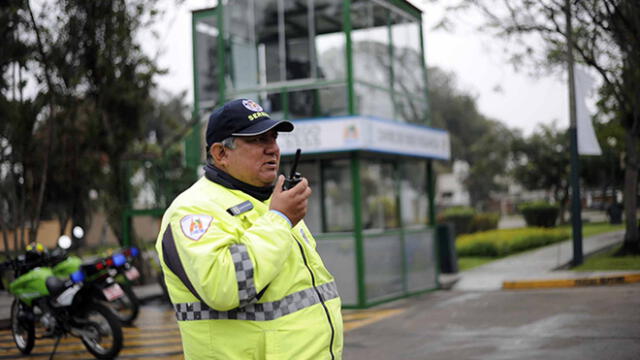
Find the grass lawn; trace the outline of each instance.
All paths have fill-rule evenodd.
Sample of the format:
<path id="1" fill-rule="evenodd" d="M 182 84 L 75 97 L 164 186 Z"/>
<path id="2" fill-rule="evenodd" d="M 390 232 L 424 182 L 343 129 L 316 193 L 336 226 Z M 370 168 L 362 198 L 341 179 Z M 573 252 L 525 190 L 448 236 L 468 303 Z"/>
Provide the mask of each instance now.
<path id="1" fill-rule="evenodd" d="M 587 237 L 599 234 L 623 229 L 625 225 L 611 225 L 607 223 L 585 223 L 583 226 L 583 237 Z M 459 271 L 463 271 L 471 269 L 501 258 L 502 257 L 474 257 L 458 256 L 458 263 Z M 571 233 L 571 224 L 567 224 L 558 227 L 558 229 L 566 229 L 570 235 Z M 496 231 L 507 233 L 514 230 L 512 229 L 502 229 Z M 619 270 L 617 269 L 609 268 L 597 269 L 600 270 Z M 590 271 L 593 269 L 578 270 L 577 268 L 573 270 L 584 271 Z M 583 266 L 587 265 L 589 261 L 587 261 Z M 626 270 L 629 268 L 625 268 L 621 270 Z M 639 262 L 640 260 L 635 260 Z"/>
<path id="2" fill-rule="evenodd" d="M 630 256 L 618 257 L 614 256 L 615 252 L 619 250 L 620 246 L 615 248 L 604 253 L 597 254 L 586 258 L 583 264 L 577 267 L 572 268 L 571 270 L 578 271 L 612 271 L 614 270 L 627 271 L 625 270 L 634 271 L 640 270 L 640 256 Z"/>
<path id="3" fill-rule="evenodd" d="M 498 259 L 499 258 L 485 257 L 460 257 L 458 260 L 459 271 L 463 271 L 480 266 Z"/>
<path id="4" fill-rule="evenodd" d="M 612 225 L 608 223 L 587 223 L 583 225 L 583 237 L 586 237 L 602 233 L 625 229 L 624 228 L 624 224 Z M 565 228 L 571 231 L 571 224 L 567 224 L 560 226 L 557 228 Z"/>

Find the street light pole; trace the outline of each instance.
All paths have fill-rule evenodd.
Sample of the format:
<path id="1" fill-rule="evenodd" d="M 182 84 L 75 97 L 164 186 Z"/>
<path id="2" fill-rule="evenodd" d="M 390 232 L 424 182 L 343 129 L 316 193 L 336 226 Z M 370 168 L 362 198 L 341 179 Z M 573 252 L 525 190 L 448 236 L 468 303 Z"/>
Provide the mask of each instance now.
<path id="1" fill-rule="evenodd" d="M 568 78 L 569 84 L 569 103 L 570 125 L 569 129 L 570 141 L 570 158 L 571 174 L 570 178 L 571 186 L 571 214 L 573 246 L 573 254 L 572 265 L 575 266 L 582 264 L 583 260 L 582 237 L 581 203 L 579 177 L 579 161 L 577 139 L 577 124 L 575 94 L 574 67 L 573 48 L 573 39 L 571 19 L 571 0 L 565 0 L 566 31 L 567 47 Z"/>

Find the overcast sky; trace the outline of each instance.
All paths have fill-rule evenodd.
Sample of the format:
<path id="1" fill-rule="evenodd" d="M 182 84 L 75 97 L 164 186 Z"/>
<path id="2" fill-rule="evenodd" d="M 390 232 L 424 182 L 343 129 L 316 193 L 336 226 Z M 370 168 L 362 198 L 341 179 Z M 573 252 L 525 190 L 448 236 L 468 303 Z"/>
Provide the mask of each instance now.
<path id="1" fill-rule="evenodd" d="M 459 89 L 471 94 L 476 98 L 481 113 L 504 123 L 511 128 L 518 128 L 528 135 L 541 123 L 551 123 L 555 118 L 561 127 L 568 127 L 568 112 L 566 84 L 560 79 L 552 77 L 534 79 L 523 73 L 518 73 L 507 63 L 502 44 L 486 35 L 478 34 L 472 27 L 473 15 L 458 19 L 455 31 L 432 31 L 431 27 L 442 16 L 442 6 L 430 4 L 420 0 L 411 1 L 424 11 L 424 25 L 427 66 L 437 66 L 456 75 Z M 186 0 L 184 4 L 176 8 L 172 1 L 168 1 L 168 10 L 162 23 L 158 28 L 159 38 L 154 40 L 144 39 L 143 45 L 146 50 L 154 54 L 160 52 L 158 59 L 160 65 L 168 69 L 169 73 L 159 79 L 159 86 L 176 94 L 184 90 L 188 91 L 188 101 L 192 102 L 193 97 L 192 90 L 191 10 L 210 7 L 217 2 L 209 0 Z"/>

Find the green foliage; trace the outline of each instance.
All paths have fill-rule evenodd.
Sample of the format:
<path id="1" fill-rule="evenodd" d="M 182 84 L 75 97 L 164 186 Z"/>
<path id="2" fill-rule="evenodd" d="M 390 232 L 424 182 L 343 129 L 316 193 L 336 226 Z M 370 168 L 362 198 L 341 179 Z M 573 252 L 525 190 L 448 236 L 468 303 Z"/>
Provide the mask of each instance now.
<path id="1" fill-rule="evenodd" d="M 510 41 L 505 47 L 516 65 L 528 65 L 532 72 L 566 68 L 567 30 L 572 32 L 571 45 L 576 63 L 588 66 L 592 73 L 599 76 L 600 88 L 598 106 L 600 111 L 597 116 L 601 122 L 615 121 L 625 129 L 625 158 L 627 163 L 625 167 L 624 190 L 626 199 L 636 199 L 638 192 L 637 184 L 639 151 L 637 130 L 640 126 L 640 74 L 640 23 L 637 19 L 640 12 L 640 1 L 623 1 L 601 0 L 567 2 L 551 0 L 516 0 L 502 3 L 471 0 L 459 0 L 450 9 L 465 9 L 474 8 L 482 13 L 485 19 L 480 27 Z M 627 221 L 625 247 L 631 251 L 640 251 L 640 238 L 635 222 Z M 629 200 L 625 212 L 628 220 L 636 217 L 637 203 Z M 567 13 L 571 14 L 573 28 L 569 30 L 557 21 Z M 529 39 L 539 39 L 539 44 L 532 45 Z M 557 177 L 564 180 L 568 177 Z"/>
<path id="2" fill-rule="evenodd" d="M 454 225 L 454 232 L 456 235 L 470 233 L 472 230 L 472 222 L 476 211 L 469 207 L 459 206 L 461 207 L 452 207 L 445 210 L 439 216 L 439 223 L 446 223 Z"/>
<path id="3" fill-rule="evenodd" d="M 471 217 L 475 214 L 475 210 L 473 208 L 466 206 L 454 206 L 456 207 L 451 207 L 446 209 L 442 212 L 442 216 L 445 218 L 458 217 Z"/>
<path id="4" fill-rule="evenodd" d="M 473 208 L 465 206 L 458 206 L 454 207 L 448 208 L 438 215 L 438 222 L 452 224 L 456 235 L 497 229 L 500 216 L 496 213 L 477 213 Z"/>
<path id="5" fill-rule="evenodd" d="M 523 203 L 518 207 L 524 218 L 527 226 L 534 227 L 555 227 L 559 212 L 559 206 L 545 202 L 533 202 L 531 203 Z"/>
<path id="6" fill-rule="evenodd" d="M 497 229 L 500 217 L 499 213 L 479 213 L 474 215 L 472 222 L 472 232 L 479 232 Z"/>
<path id="7" fill-rule="evenodd" d="M 492 257 L 462 257 L 458 259 L 458 265 L 459 271 L 463 271 L 471 269 L 485 264 L 491 262 L 496 259 Z"/>
<path id="8" fill-rule="evenodd" d="M 610 121 L 606 123 L 595 122 L 594 125 L 596 135 L 601 148 L 603 152 L 601 156 L 589 156 L 580 158 L 581 178 L 584 182 L 585 186 L 601 189 L 606 192 L 609 189 L 621 189 L 623 185 L 624 173 L 622 158 L 624 153 L 624 139 L 625 129 L 617 122 Z"/>
<path id="9" fill-rule="evenodd" d="M 533 228 L 522 228 L 520 229 L 512 229 L 496 230 L 459 236 L 456 241 L 456 249 L 459 257 L 464 257 L 468 256 L 475 257 L 500 257 L 547 245 L 568 239 L 570 236 L 570 231 L 563 229 Z"/>
<path id="10" fill-rule="evenodd" d="M 154 99 L 155 76 L 163 72 L 143 50 L 139 42 L 139 32 L 153 23 L 160 15 L 156 10 L 157 0 L 101 1 L 62 0 L 56 2 L 46 1 L 31 10 L 29 2 L 13 1 L 0 12 L 0 38 L 3 44 L 0 61 L 0 162 L 13 172 L 0 174 L 0 229 L 20 227 L 9 214 L 36 230 L 40 214 L 39 199 L 43 199 L 43 216 L 56 217 L 63 226 L 70 220 L 75 224 L 84 225 L 93 209 L 102 209 L 107 213 L 111 227 L 120 239 L 121 216 L 128 199 L 125 161 L 150 157 L 150 150 L 143 143 L 154 143 L 159 149 L 153 156 L 175 163 L 174 137 L 183 135 L 177 124 L 185 124 L 184 96 L 164 102 Z M 167 178 L 182 184 L 182 174 L 168 174 Z M 20 203 L 29 205 L 28 217 L 19 207 Z M 30 82 L 29 93 L 23 94 L 26 80 Z M 90 192 L 97 194 L 97 199 L 89 200 Z M 4 193 L 17 195 L 4 198 Z"/>
<path id="11" fill-rule="evenodd" d="M 513 156 L 516 164 L 512 171 L 512 177 L 529 190 L 549 190 L 560 203 L 560 221 L 564 220 L 564 210 L 568 201 L 569 187 L 569 152 L 568 131 L 559 129 L 554 122 L 552 125 L 543 125 L 528 138 L 515 141 L 513 145 Z"/>

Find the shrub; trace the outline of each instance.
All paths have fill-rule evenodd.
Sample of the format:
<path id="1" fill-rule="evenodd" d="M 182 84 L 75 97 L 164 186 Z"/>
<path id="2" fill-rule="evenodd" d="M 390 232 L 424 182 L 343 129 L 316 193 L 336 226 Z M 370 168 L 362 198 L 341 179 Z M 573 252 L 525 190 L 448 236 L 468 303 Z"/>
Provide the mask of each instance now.
<path id="1" fill-rule="evenodd" d="M 520 205 L 519 208 L 528 227 L 555 227 L 559 212 L 559 206 L 545 202 L 533 202 L 531 203 L 525 203 Z"/>
<path id="2" fill-rule="evenodd" d="M 473 216 L 471 227 L 473 232 L 478 232 L 483 231 L 494 230 L 498 228 L 498 223 L 500 218 L 499 214 L 495 213 L 480 213 Z"/>
<path id="3" fill-rule="evenodd" d="M 457 207 L 452 207 L 445 210 L 439 217 L 439 221 L 442 223 L 449 223 L 454 226 L 454 230 L 456 235 L 470 233 L 472 230 L 472 223 L 475 212 L 472 208 L 464 206 Z"/>
<path id="4" fill-rule="evenodd" d="M 486 257 L 501 257 L 561 241 L 568 239 L 571 235 L 568 229 L 557 229 L 539 228 L 527 228 L 495 230 L 459 236 L 456 240 L 456 248 L 458 256 L 465 257 L 471 256 Z"/>

